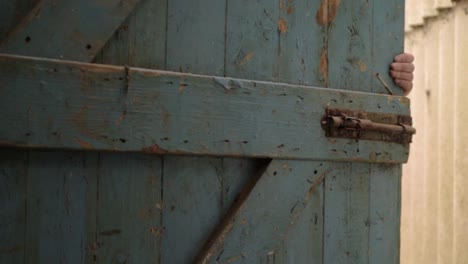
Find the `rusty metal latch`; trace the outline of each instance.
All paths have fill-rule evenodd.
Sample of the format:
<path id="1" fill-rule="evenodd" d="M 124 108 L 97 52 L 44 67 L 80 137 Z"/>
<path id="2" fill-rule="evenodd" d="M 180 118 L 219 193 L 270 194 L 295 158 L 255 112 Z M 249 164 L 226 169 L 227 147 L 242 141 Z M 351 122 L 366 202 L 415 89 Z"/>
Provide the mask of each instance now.
<path id="1" fill-rule="evenodd" d="M 412 135 L 416 133 L 416 129 L 412 125 L 412 119 L 408 116 L 401 116 L 389 114 L 375 113 L 370 113 L 362 111 L 354 111 L 335 109 L 327 109 L 325 114 L 321 121 L 322 128 L 326 131 L 326 136 L 330 137 L 371 140 L 386 141 L 407 144 L 411 142 L 412 139 Z"/>

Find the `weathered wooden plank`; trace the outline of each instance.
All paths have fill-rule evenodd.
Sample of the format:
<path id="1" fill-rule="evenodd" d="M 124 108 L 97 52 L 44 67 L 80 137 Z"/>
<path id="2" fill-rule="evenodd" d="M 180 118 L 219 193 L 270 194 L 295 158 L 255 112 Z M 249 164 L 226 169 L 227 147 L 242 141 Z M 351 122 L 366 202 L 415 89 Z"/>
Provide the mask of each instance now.
<path id="1" fill-rule="evenodd" d="M 371 84 L 372 74 L 372 38 L 371 34 L 372 22 L 372 11 L 373 1 L 362 0 L 358 1 L 350 1 L 328 0 L 328 19 L 331 23 L 323 25 L 329 27 L 328 34 L 327 51 L 328 87 L 349 90 L 372 92 Z M 384 88 L 381 93 L 386 93 Z"/>
<path id="2" fill-rule="evenodd" d="M 255 174 L 257 168 L 255 159 L 247 163 L 245 159 L 202 157 L 164 156 L 164 186 L 163 227 L 164 233 L 161 251 L 161 263 L 191 263 L 209 237 L 211 233 L 231 207 L 240 192 Z"/>
<path id="3" fill-rule="evenodd" d="M 226 1 L 204 0 L 197 1 L 181 0 L 169 1 L 168 10 L 167 47 L 167 70 L 223 76 L 224 72 L 225 29 L 225 17 Z"/>
<path id="4" fill-rule="evenodd" d="M 275 257 L 275 251 L 287 237 L 302 216 L 306 207 L 316 203 L 320 204 L 321 192 L 316 190 L 322 188 L 323 177 L 329 177 L 338 173 L 336 167 L 329 163 L 319 162 L 310 162 L 286 160 L 273 160 L 265 171 L 258 179 L 252 189 L 243 194 L 245 198 L 239 200 L 240 204 L 232 209 L 223 223 L 222 229 L 217 232 L 208 246 L 196 263 L 218 263 L 238 261 L 244 263 L 266 263 L 267 260 Z"/>
<path id="5" fill-rule="evenodd" d="M 379 73 L 386 83 L 397 94 L 401 93 L 390 81 L 387 73 L 389 64 L 396 53 L 402 51 L 402 25 L 401 27 L 403 13 L 397 10 L 399 8 L 395 1 L 390 1 L 383 3 L 377 3 L 373 1 L 359 2 L 344 2 L 339 5 L 337 15 L 331 25 L 329 36 L 328 48 L 334 52 L 328 55 L 329 77 L 331 87 L 337 86 L 355 90 L 371 91 L 385 94 L 385 89 L 380 81 L 375 77 L 375 73 Z M 353 243 L 355 246 L 348 256 L 332 261 L 332 263 L 346 263 L 354 253 L 359 253 L 361 258 L 360 263 L 379 263 L 386 261 L 393 263 L 394 255 L 384 259 L 379 256 L 391 254 L 398 254 L 398 244 L 396 244 L 398 233 L 399 220 L 393 218 L 384 224 L 356 229 L 349 232 L 345 230 L 334 230 L 337 236 L 349 243 L 356 237 L 368 233 L 369 238 L 364 238 L 358 243 Z M 366 178 L 371 190 L 362 190 L 370 196 L 378 190 L 380 185 L 387 181 L 392 181 L 393 195 L 399 195 L 399 182 L 393 173 L 383 170 L 378 170 L 372 164 L 368 173 L 363 173 L 362 177 Z M 392 208 L 388 215 L 399 215 L 399 200 L 392 196 L 391 198 L 373 199 L 371 203 L 368 202 L 368 212 L 361 210 L 361 219 L 375 215 L 383 208 Z M 341 219 L 345 211 L 339 209 L 334 212 L 326 212 L 326 215 L 334 214 L 333 219 Z M 336 197 L 332 198 L 326 193 L 325 209 L 332 208 L 331 204 Z M 351 203 L 344 209 L 359 212 L 356 208 L 356 204 Z M 368 247 L 368 243 L 372 243 L 379 238 L 382 245 Z M 349 177 L 355 177 L 356 172 L 352 170 Z M 348 195 L 353 195 L 356 190 L 349 190 Z M 380 175 L 372 175 L 374 170 Z M 368 43 L 373 43 L 370 50 Z M 354 224 L 344 223 L 350 227 Z M 346 15 L 339 11 L 347 11 Z M 368 10 L 374 10 L 372 15 Z M 387 252 L 380 252 L 386 248 Z M 329 256 L 333 257 L 330 250 Z M 368 260 L 367 254 L 371 254 Z M 348 34 L 347 38 L 342 37 Z M 371 177 L 376 177 L 372 181 Z M 330 223 L 326 221 L 326 226 Z"/>
<path id="6" fill-rule="evenodd" d="M 103 246 L 98 249 L 99 261 L 105 263 L 122 261 L 128 263 L 159 263 L 161 256 L 161 241 L 164 233 L 162 229 L 162 178 L 163 164 L 161 156 L 149 155 L 122 154 L 117 155 L 100 151 L 101 161 L 99 167 L 103 177 L 100 186 L 99 194 L 104 195 L 105 199 L 99 199 L 99 220 L 98 227 L 100 231 L 98 240 Z M 109 40 L 95 59 L 95 62 L 108 64 L 125 65 L 136 67 L 164 69 L 165 61 L 167 0 L 145 0 L 140 3 Z"/>
<path id="7" fill-rule="evenodd" d="M 408 98 L 368 94 L 264 82 L 251 81 L 117 67 L 14 57 L 3 55 L 0 60 L 1 75 L 0 80 L 2 94 L 0 108 L 4 114 L 0 134 L 2 144 L 30 147 L 44 147 L 128 151 L 142 151 L 154 153 L 198 154 L 211 155 L 243 155 L 253 157 L 266 157 L 387 162 L 404 162 L 407 158 L 407 147 L 402 144 L 363 140 L 327 139 L 320 125 L 320 120 L 327 106 L 381 113 L 408 114 Z"/>
<path id="8" fill-rule="evenodd" d="M 369 233 L 369 248 L 368 253 L 369 259 L 369 263 L 390 263 L 395 264 L 399 263 L 400 253 L 399 255 L 400 235 L 401 181 L 401 165 L 389 165 L 373 164 L 371 168 L 369 201 L 369 222 L 370 226 Z"/>
<path id="9" fill-rule="evenodd" d="M 370 165 L 361 163 L 334 163 L 334 166 L 342 166 L 343 168 L 340 174 L 331 177 L 327 177 L 325 181 L 325 188 L 324 245 L 324 263 L 368 263 L 368 257 L 369 213 L 369 183 Z"/>
<path id="10" fill-rule="evenodd" d="M 1 148 L 0 151 L 0 238 L 0 263 L 24 263 L 25 247 L 26 217 L 26 206 L 27 196 L 26 189 L 28 158 L 28 151 L 9 148 Z M 0 42 L 5 38 L 8 33 L 34 5 L 35 0 L 24 0 L 20 1 L 0 0 Z"/>
<path id="11" fill-rule="evenodd" d="M 15 1 L 7 0 L 0 0 L 0 44 L 4 40 L 7 35 L 17 24 L 36 4 L 39 0 L 19 0 Z"/>
<path id="12" fill-rule="evenodd" d="M 209 235 L 212 229 L 216 226 L 223 214 L 223 181 L 223 158 L 203 157 L 164 156 L 164 202 L 163 221 L 165 232 L 162 243 L 162 263 L 191 263 Z M 195 1 L 187 0 L 168 1 L 167 30 L 166 70 L 223 76 L 224 72 L 225 28 L 225 10 L 226 1 L 208 0 Z M 168 120 L 164 129 L 169 130 L 169 126 L 176 125 L 172 120 Z M 191 134 L 185 134 L 183 139 L 192 142 Z M 171 140 L 179 136 L 172 132 L 167 138 Z M 189 112 L 198 111 L 195 105 Z M 177 105 L 184 104 L 183 102 L 172 102 Z M 178 131 L 183 127 L 178 127 Z"/>
<path id="13" fill-rule="evenodd" d="M 400 257 L 400 230 L 401 186 L 401 165 L 383 166 L 376 164 L 371 164 L 370 189 L 369 217 L 371 225 L 369 231 L 369 263 L 399 263 Z M 402 95 L 402 90 L 396 86 L 388 74 L 389 68 L 389 64 L 393 61 L 393 57 L 403 51 L 404 43 L 404 0 L 392 0 L 390 1 L 373 1 L 372 34 L 372 60 L 373 74 L 379 73 L 394 94 L 398 95 Z M 385 93 L 385 89 L 377 78 L 373 77 L 370 91 L 378 93 Z"/>
<path id="14" fill-rule="evenodd" d="M 166 50 L 166 24 L 167 0 L 144 0 L 136 6 L 125 22 L 122 23 L 96 57 L 94 61 L 100 63 L 119 65 L 124 65 L 152 69 L 165 69 Z"/>
<path id="15" fill-rule="evenodd" d="M 162 188 L 161 184 L 162 170 L 161 159 L 149 155 L 134 153 L 130 154 L 118 153 L 103 153 L 100 155 L 97 224 L 98 231 L 97 236 L 98 246 L 97 261 L 101 263 L 158 263 L 160 254 L 160 243 L 163 232 L 161 224 L 162 197 Z"/>
<path id="16" fill-rule="evenodd" d="M 222 159 L 222 170 L 218 172 L 220 175 L 221 185 L 220 187 L 222 191 L 220 200 L 221 214 L 223 216 L 227 213 L 238 196 L 242 191 L 251 181 L 265 161 L 265 160 L 252 159 L 232 158 L 227 157 Z"/>
<path id="17" fill-rule="evenodd" d="M 279 81 L 288 83 L 297 84 L 311 85 L 319 87 L 326 87 L 326 80 L 321 71 L 321 60 L 323 56 L 324 47 L 326 44 L 326 36 L 327 28 L 319 26 L 316 22 L 316 14 L 321 6 L 320 1 L 315 1 L 297 0 L 295 1 L 281 0 L 279 5 L 280 13 L 278 21 L 279 41 Z"/>
<path id="18" fill-rule="evenodd" d="M 279 40 L 279 80 L 288 83 L 313 85 L 319 87 L 325 87 L 327 80 L 321 69 L 326 41 L 327 28 L 316 24 L 316 14 L 321 6 L 320 1 L 295 0 L 297 1 L 281 0 L 279 6 L 280 13 L 278 22 Z M 309 203 L 304 209 L 301 216 L 288 235 L 275 251 L 274 260 L 277 263 L 323 263 L 323 205 L 323 188 L 318 188 L 313 194 L 314 203 Z M 318 170 L 309 171 L 310 175 L 317 175 Z"/>
<path id="19" fill-rule="evenodd" d="M 57 1 L 45 0 L 39 2 L 19 24 L 10 33 L 7 38 L 2 41 L 0 45 L 0 51 L 5 53 L 36 56 L 82 61 L 91 61 L 106 42 L 134 8 L 140 0 L 118 1 L 107 0 L 105 1 Z"/>
<path id="20" fill-rule="evenodd" d="M 323 253 L 324 217 L 323 213 L 324 203 L 324 189 L 322 185 L 311 194 L 313 202 L 311 202 L 303 209 L 302 216 L 298 218 L 297 223 L 292 227 L 290 232 L 283 242 L 279 245 L 275 254 L 275 259 L 276 263 L 323 263 Z M 310 171 L 310 175 L 317 175 L 319 170 Z"/>
<path id="21" fill-rule="evenodd" d="M 164 204 L 163 217 L 164 235 L 162 247 L 162 263 L 190 263 L 208 238 L 212 229 L 218 222 L 221 217 L 220 204 L 220 198 L 222 194 L 221 173 L 222 175 L 222 159 L 216 158 L 164 156 Z"/>
<path id="22" fill-rule="evenodd" d="M 164 236 L 161 251 L 162 263 L 191 263 L 213 230 L 227 212 L 238 195 L 247 182 L 254 174 L 256 167 L 254 162 L 245 162 L 245 159 L 172 156 L 164 156 L 164 188 L 163 224 Z"/>
<path id="23" fill-rule="evenodd" d="M 26 192 L 27 173 L 28 155 L 27 151 L 8 148 L 1 148 L 0 151 L 0 238 L 0 263 L 24 263 L 25 246 L 26 216 L 26 203 L 27 199 Z"/>
<path id="24" fill-rule="evenodd" d="M 396 86 L 389 74 L 389 66 L 395 56 L 404 51 L 404 14 L 405 0 L 391 0 L 389 1 L 370 1 L 373 9 L 372 20 L 372 72 L 373 76 L 372 83 L 372 89 L 370 91 L 377 93 L 387 93 L 380 80 L 374 76 L 375 74 L 380 73 L 380 77 L 384 80 L 387 86 L 391 89 L 394 94 L 399 95 L 403 94 L 402 89 Z"/>
<path id="25" fill-rule="evenodd" d="M 95 225 L 96 213 L 95 208 L 97 180 L 96 174 L 97 160 L 96 155 L 74 152 L 68 153 L 60 152 L 30 151 L 30 163 L 28 169 L 28 178 L 26 236 L 26 242 L 25 263 L 87 263 L 92 261 L 93 257 L 92 251 L 95 247 Z"/>
<path id="26" fill-rule="evenodd" d="M 275 25 L 278 9 L 277 3 L 270 1 L 227 1 L 226 11 L 225 34 L 226 39 L 225 48 L 223 53 L 225 62 L 225 76 L 248 79 L 267 80 L 277 80 L 279 72 L 278 65 L 279 60 L 278 53 L 279 49 L 278 44 L 277 25 Z M 226 158 L 223 161 L 223 185 L 229 188 L 223 196 L 224 215 L 222 224 L 229 218 L 243 200 L 247 192 L 253 188 L 252 184 L 257 180 L 259 175 L 264 169 L 266 161 L 262 161 L 251 159 L 241 159 L 237 160 Z M 239 243 L 251 244 L 260 242 L 252 237 L 244 237 Z M 257 264 L 272 260 L 267 255 L 261 254 L 256 259 Z M 239 198 L 234 201 L 235 194 L 240 194 Z M 216 228 L 221 231 L 223 226 Z"/>
<path id="27" fill-rule="evenodd" d="M 226 68 L 225 72 L 226 76 L 267 81 L 277 80 L 279 75 L 279 58 L 278 54 L 279 50 L 278 20 L 279 14 L 278 3 L 267 0 L 252 1 L 244 0 L 240 1 L 232 0 L 227 1 L 226 32 Z"/>
<path id="28" fill-rule="evenodd" d="M 279 61 L 278 54 L 278 37 L 276 20 L 278 12 L 278 6 L 276 2 L 272 1 L 234 1 L 228 0 L 226 4 L 225 33 L 225 49 L 223 53 L 225 62 L 225 76 L 247 79 L 268 80 L 277 80 L 279 74 L 277 65 Z M 226 194 L 223 194 L 223 216 L 224 222 L 228 218 L 240 203 L 239 200 L 243 200 L 246 192 L 251 190 L 253 182 L 257 180 L 259 175 L 264 169 L 267 161 L 261 161 L 253 159 L 243 159 L 241 160 L 223 159 L 223 173 L 222 177 L 224 186 L 228 187 L 231 191 L 226 190 Z M 246 237 L 238 243 L 250 244 L 255 241 L 251 238 Z M 259 263 L 265 262 L 267 255 L 261 255 L 256 262 Z M 240 197 L 235 200 L 233 199 L 238 193 Z"/>

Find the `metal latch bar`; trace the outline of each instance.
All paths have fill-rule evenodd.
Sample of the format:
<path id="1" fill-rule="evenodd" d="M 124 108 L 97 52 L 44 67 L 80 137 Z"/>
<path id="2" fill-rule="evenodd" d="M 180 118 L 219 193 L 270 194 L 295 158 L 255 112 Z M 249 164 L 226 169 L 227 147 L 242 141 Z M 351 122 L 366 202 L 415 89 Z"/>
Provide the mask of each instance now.
<path id="1" fill-rule="evenodd" d="M 395 125 L 389 124 L 377 123 L 372 121 L 368 119 L 363 119 L 353 118 L 342 116 L 329 116 L 322 122 L 326 122 L 324 125 L 330 126 L 336 129 L 344 128 L 345 129 L 354 129 L 364 131 L 392 132 L 415 134 L 417 130 L 413 127 L 408 125 L 402 124 Z"/>
<path id="2" fill-rule="evenodd" d="M 326 131 L 326 136 L 331 137 L 370 140 L 396 142 L 396 143 L 407 144 L 411 142 L 412 136 L 416 133 L 416 129 L 412 125 L 412 121 L 410 116 L 401 116 L 392 114 L 380 113 L 371 113 L 363 111 L 354 111 L 339 109 L 327 109 L 326 112 L 321 121 L 322 128 Z"/>

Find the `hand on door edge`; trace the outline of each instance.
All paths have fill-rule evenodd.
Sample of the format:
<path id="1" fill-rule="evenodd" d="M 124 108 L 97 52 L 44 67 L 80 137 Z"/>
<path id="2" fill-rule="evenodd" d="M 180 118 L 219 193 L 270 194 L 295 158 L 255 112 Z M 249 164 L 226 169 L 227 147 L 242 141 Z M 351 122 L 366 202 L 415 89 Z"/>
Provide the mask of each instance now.
<path id="1" fill-rule="evenodd" d="M 413 73 L 415 69 L 414 63 L 414 55 L 407 53 L 403 53 L 398 55 L 394 58 L 394 62 L 390 66 L 390 75 L 394 80 L 395 83 L 400 87 L 401 87 L 404 92 L 404 96 L 407 96 L 411 91 L 413 87 L 413 77 L 414 79 Z"/>

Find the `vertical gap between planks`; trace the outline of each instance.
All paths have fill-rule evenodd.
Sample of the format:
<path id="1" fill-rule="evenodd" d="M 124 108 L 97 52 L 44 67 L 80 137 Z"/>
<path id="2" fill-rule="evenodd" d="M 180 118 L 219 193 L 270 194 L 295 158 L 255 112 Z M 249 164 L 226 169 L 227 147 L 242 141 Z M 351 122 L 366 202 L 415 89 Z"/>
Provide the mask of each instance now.
<path id="1" fill-rule="evenodd" d="M 98 248 L 100 247 L 98 239 L 99 230 L 99 195 L 100 185 L 101 165 L 102 167 L 101 160 L 101 152 L 97 152 L 97 159 L 96 180 L 96 211 L 95 215 L 96 221 L 95 230 L 96 228 L 94 237 L 95 235 L 94 241 L 95 245 L 92 245 Z M 93 256 L 93 259 L 99 263 L 97 260 L 99 256 L 100 251 L 98 249 L 96 253 L 96 251 L 94 252 L 95 256 Z"/>
<path id="2" fill-rule="evenodd" d="M 375 78 L 377 73 L 375 73 L 375 59 L 374 40 L 374 4 L 373 0 L 369 0 L 369 1 L 371 5 L 371 11 L 372 19 L 370 25 L 370 35 L 371 61 L 371 72 L 370 85 L 370 91 L 371 93 L 375 93 L 377 91 L 375 91 L 374 78 Z"/>
<path id="3" fill-rule="evenodd" d="M 166 19 L 165 32 L 165 36 L 166 34 L 165 41 L 165 46 L 164 63 L 164 70 L 167 70 L 167 66 L 168 48 L 168 33 L 169 15 L 169 0 L 166 0 L 166 16 L 165 21 Z"/>
<path id="4" fill-rule="evenodd" d="M 218 171 L 218 169 L 216 169 L 216 175 L 218 179 L 219 183 L 220 193 L 220 209 L 219 207 L 220 213 L 220 218 L 223 217 L 224 209 L 223 211 L 225 200 L 224 185 L 224 181 L 225 173 L 224 175 L 225 169 L 225 158 L 221 158 L 221 167 Z M 221 222 L 221 220 L 218 221 Z"/>
<path id="5" fill-rule="evenodd" d="M 160 202 L 161 202 L 160 207 L 160 225 L 161 231 L 160 229 L 161 234 L 159 246 L 159 264 L 163 263 L 163 245 L 165 233 L 164 212 L 165 203 L 164 196 L 164 182 L 165 174 L 164 172 L 165 156 L 161 154 L 161 170 L 160 193 L 161 197 Z M 164 70 L 167 70 L 168 66 L 167 67 L 168 51 L 168 40 L 169 12 L 169 0 L 166 0 L 165 24 L 165 35 L 164 60 L 163 64 Z"/>
<path id="6" fill-rule="evenodd" d="M 370 264 L 370 259 L 371 261 L 370 254 L 370 248 L 371 232 L 370 232 L 372 224 L 371 221 L 371 213 L 370 215 L 371 209 L 371 186 L 372 178 L 374 173 L 373 166 L 374 165 L 370 164 L 368 166 L 368 176 L 369 174 L 367 188 L 368 189 L 368 193 L 367 220 L 369 226 L 367 228 L 367 240 L 368 238 L 367 247 L 367 253 L 368 251 L 367 258 L 367 263 Z"/>
<path id="7" fill-rule="evenodd" d="M 323 48 L 326 55 L 325 57 L 326 61 L 326 66 L 327 64 L 325 76 L 323 76 L 324 80 L 324 86 L 327 88 L 329 88 L 329 81 L 328 79 L 330 74 L 329 73 L 330 66 L 328 47 L 329 49 L 329 34 L 331 21 L 330 23 L 326 24 L 324 28 L 325 32 L 324 33 Z M 326 5 L 325 5 L 327 9 L 326 12 L 327 16 L 327 20 L 330 15 L 329 12 L 330 8 L 329 7 L 330 3 L 329 0 L 323 0 L 321 1 L 326 1 Z M 319 65 L 321 62 L 322 61 L 319 61 Z"/>
<path id="8" fill-rule="evenodd" d="M 326 207 L 327 201 L 326 203 L 327 198 L 326 193 L 326 186 L 327 177 L 324 177 L 323 182 L 323 192 L 322 213 L 322 217 L 323 221 L 322 228 L 322 258 L 321 263 L 324 264 L 325 262 L 326 242 L 325 244 L 326 230 L 325 226 L 326 224 Z M 328 88 L 328 80 L 329 70 L 328 50 L 329 28 L 330 24 L 328 24 L 323 27 L 324 32 L 325 31 L 322 38 L 322 47 L 326 53 L 326 57 L 327 65 L 325 76 L 323 76 L 323 84 L 325 88 Z M 327 9 L 326 12 L 327 16 L 329 16 L 328 11 L 329 13 L 329 1 L 327 0 L 323 0 L 321 1 L 326 1 L 326 5 L 325 5 Z M 319 68 L 321 68 L 321 60 L 318 61 L 319 65 Z"/>
<path id="9" fill-rule="evenodd" d="M 227 16 L 228 14 L 228 4 L 229 0 L 225 0 L 225 8 L 224 13 L 225 11 L 224 18 L 224 61 L 223 76 L 227 78 L 226 74 L 227 58 L 227 37 L 228 31 L 227 33 L 228 24 L 227 26 L 228 20 Z M 223 160 L 224 162 L 224 159 Z"/>
<path id="10" fill-rule="evenodd" d="M 164 195 L 164 184 L 165 174 L 164 170 L 165 160 L 165 155 L 161 155 L 160 158 L 161 159 L 160 163 L 161 167 L 160 186 L 160 223 L 161 233 L 159 245 L 159 264 L 163 263 L 163 242 L 165 232 L 164 211 L 165 204 Z M 168 66 L 167 67 L 168 51 L 168 42 L 169 12 L 169 0 L 166 0 L 165 24 L 165 41 L 164 60 L 163 64 L 164 66 L 164 70 L 167 70 Z"/>
<path id="11" fill-rule="evenodd" d="M 281 1 L 283 0 L 278 0 L 278 9 L 277 28 L 277 33 L 278 37 L 277 44 L 277 57 L 276 61 L 275 74 L 278 81 L 280 74 L 280 66 L 279 66 L 281 62 L 281 30 L 279 29 L 279 25 L 280 21 L 282 18 L 282 14 Z"/>
<path id="12" fill-rule="evenodd" d="M 30 160 L 30 154 L 31 150 L 25 150 L 27 154 L 26 155 L 26 162 L 27 166 L 26 170 L 25 189 L 24 213 L 25 217 L 25 222 L 24 235 L 23 233 L 24 240 L 23 244 L 24 248 L 23 253 L 23 260 L 25 264 L 26 264 L 26 256 L 27 248 L 28 239 L 27 241 L 28 227 L 28 204 L 29 198 L 28 200 L 29 194 L 29 190 L 30 168 L 31 163 Z"/>
<path id="13" fill-rule="evenodd" d="M 322 245 L 321 252 L 322 250 L 321 259 L 321 264 L 324 264 L 325 258 L 325 239 L 326 231 L 325 226 L 326 220 L 325 216 L 326 192 L 326 186 L 327 176 L 323 177 L 322 187 L 323 189 L 322 196 L 323 194 L 322 203 L 322 228 L 322 239 L 321 243 Z"/>
<path id="14" fill-rule="evenodd" d="M 163 214 L 164 210 L 163 209 L 165 204 L 164 197 L 164 168 L 165 160 L 164 155 L 161 155 L 160 158 L 161 162 L 160 163 L 160 204 L 159 209 L 160 210 L 159 214 L 160 218 L 160 234 L 164 234 L 164 229 Z M 163 260 L 162 259 L 163 254 L 162 253 L 163 244 L 162 241 L 162 236 L 158 239 L 160 239 L 159 246 L 159 252 L 160 252 L 159 256 L 158 263 L 161 264 Z M 166 42 L 167 44 L 167 39 Z"/>
<path id="15" fill-rule="evenodd" d="M 351 245 L 350 242 L 350 238 L 349 233 L 351 233 L 350 230 L 350 222 L 352 206 L 351 199 L 351 194 L 353 190 L 351 189 L 352 185 L 353 169 L 353 163 L 349 162 L 347 162 L 348 164 L 347 168 L 346 183 L 346 190 L 345 188 L 346 196 L 346 204 L 345 213 L 346 221 L 345 230 L 344 239 L 346 239 L 346 248 L 347 252 L 351 253 L 350 250 Z M 347 260 L 348 263 L 349 257 L 348 253 Z"/>

